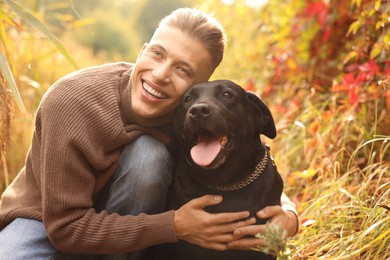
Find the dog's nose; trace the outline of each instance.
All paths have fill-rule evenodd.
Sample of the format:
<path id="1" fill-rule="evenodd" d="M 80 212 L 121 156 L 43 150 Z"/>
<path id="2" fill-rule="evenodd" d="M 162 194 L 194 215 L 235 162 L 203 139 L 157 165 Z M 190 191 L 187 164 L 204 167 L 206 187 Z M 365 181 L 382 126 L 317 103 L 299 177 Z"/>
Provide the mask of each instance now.
<path id="1" fill-rule="evenodd" d="M 192 106 L 189 111 L 189 115 L 193 118 L 206 118 L 210 116 L 211 115 L 211 111 L 208 105 L 206 104 L 196 104 Z"/>

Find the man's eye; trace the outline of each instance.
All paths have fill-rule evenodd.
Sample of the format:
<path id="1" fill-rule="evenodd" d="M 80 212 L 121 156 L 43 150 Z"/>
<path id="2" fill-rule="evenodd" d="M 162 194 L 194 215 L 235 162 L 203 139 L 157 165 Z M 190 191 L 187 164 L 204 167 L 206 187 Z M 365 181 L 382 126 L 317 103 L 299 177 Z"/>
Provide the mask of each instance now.
<path id="1" fill-rule="evenodd" d="M 161 56 L 161 52 L 157 50 L 154 50 L 151 52 L 157 56 Z"/>
<path id="2" fill-rule="evenodd" d="M 186 69 L 182 67 L 178 67 L 177 69 L 182 73 L 186 75 L 187 76 L 191 75 L 190 74 L 187 69 Z"/>

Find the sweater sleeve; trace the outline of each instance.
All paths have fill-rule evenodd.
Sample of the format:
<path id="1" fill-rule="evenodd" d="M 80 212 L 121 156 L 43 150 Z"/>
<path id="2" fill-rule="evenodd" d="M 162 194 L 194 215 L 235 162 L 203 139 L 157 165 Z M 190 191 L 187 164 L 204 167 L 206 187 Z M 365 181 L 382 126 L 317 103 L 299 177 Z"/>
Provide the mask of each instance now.
<path id="1" fill-rule="evenodd" d="M 282 193 L 281 198 L 281 206 L 283 210 L 287 211 L 291 211 L 297 215 L 298 217 L 298 215 L 295 204 L 291 201 L 285 193 Z"/>
<path id="2" fill-rule="evenodd" d="M 284 211 L 290 211 L 294 213 L 296 217 L 296 229 L 293 235 L 297 234 L 299 230 L 299 217 L 298 213 L 296 209 L 296 205 L 289 199 L 287 195 L 283 192 L 281 196 L 281 206 Z"/>
<path id="3" fill-rule="evenodd" d="M 109 214 L 105 211 L 97 213 L 93 208 L 93 196 L 97 178 L 102 173 L 113 172 L 120 152 L 116 145 L 121 143 L 118 139 L 124 138 L 123 126 L 120 121 L 114 119 L 120 117 L 116 107 L 112 105 L 115 94 L 110 93 L 110 89 L 93 90 L 101 93 L 82 94 L 67 86 L 74 83 L 65 81 L 58 85 L 46 95 L 41 105 L 41 140 L 38 158 L 41 166 L 40 182 L 42 194 L 43 220 L 50 240 L 57 249 L 66 252 L 91 253 L 101 253 L 108 254 L 134 251 L 159 243 L 175 242 L 176 238 L 173 220 L 173 211 L 152 215 L 141 214 L 137 216 L 121 216 L 115 213 Z M 111 144 L 108 148 L 102 145 L 102 142 Z M 95 98 L 103 98 L 96 103 Z M 107 97 L 114 96 L 111 100 Z"/>

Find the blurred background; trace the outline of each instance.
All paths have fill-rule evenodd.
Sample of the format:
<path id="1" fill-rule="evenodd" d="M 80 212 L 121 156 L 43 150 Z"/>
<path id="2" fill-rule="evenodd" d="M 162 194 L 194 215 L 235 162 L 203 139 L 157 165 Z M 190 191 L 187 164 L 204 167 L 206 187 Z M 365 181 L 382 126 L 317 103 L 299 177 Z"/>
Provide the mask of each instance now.
<path id="1" fill-rule="evenodd" d="M 279 252 L 279 259 L 390 259 L 390 4 L 389 0 L 205 0 L 85 0 L 81 1 L 63 0 L 3 0 L 0 4 L 0 195 L 23 166 L 33 130 L 35 112 L 45 91 L 59 78 L 77 69 L 109 62 L 134 61 L 144 42 L 148 42 L 160 19 L 179 7 L 195 7 L 213 14 L 223 25 L 229 38 L 224 60 L 212 78 L 227 78 L 237 82 L 246 89 L 257 92 L 272 110 L 277 125 L 278 135 L 273 141 L 265 139 L 271 146 L 271 152 L 285 181 L 285 191 L 296 204 L 300 215 L 300 233 L 288 241 L 286 248 Z"/>

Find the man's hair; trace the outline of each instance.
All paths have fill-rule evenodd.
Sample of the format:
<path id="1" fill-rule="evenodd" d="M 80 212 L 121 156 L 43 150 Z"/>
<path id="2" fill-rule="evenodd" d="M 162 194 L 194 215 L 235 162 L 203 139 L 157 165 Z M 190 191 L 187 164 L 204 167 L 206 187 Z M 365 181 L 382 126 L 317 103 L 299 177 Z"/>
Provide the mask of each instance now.
<path id="1" fill-rule="evenodd" d="M 162 19 L 159 25 L 168 25 L 180 29 L 182 32 L 187 34 L 195 40 L 202 44 L 208 51 L 211 56 L 214 67 L 214 69 L 220 64 L 223 58 L 224 50 L 226 41 L 226 37 L 222 25 L 210 14 L 205 13 L 197 9 L 189 8 L 178 8 L 169 15 Z"/>

